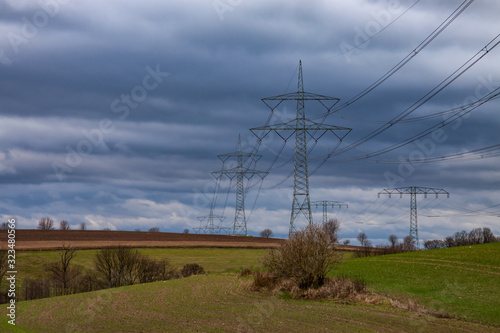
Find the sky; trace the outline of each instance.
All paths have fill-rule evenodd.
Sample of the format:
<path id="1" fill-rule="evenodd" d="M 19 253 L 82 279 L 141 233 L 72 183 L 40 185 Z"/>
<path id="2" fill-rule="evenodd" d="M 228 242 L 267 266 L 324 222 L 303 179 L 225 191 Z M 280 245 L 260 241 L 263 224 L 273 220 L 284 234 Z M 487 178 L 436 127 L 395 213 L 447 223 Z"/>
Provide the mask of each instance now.
<path id="1" fill-rule="evenodd" d="M 304 91 L 339 98 L 339 106 L 370 86 L 419 47 L 464 1 L 402 1 L 382 0 L 328 1 L 257 1 L 235 0 L 193 1 L 0 0 L 0 213 L 4 220 L 15 216 L 18 228 L 35 229 L 38 220 L 48 215 L 57 223 L 66 219 L 74 229 L 84 221 L 89 229 L 142 230 L 157 227 L 166 232 L 180 232 L 201 226 L 197 217 L 213 214 L 226 216 L 222 226 L 231 227 L 234 220 L 236 179 L 214 178 L 211 172 L 234 167 L 234 161 L 223 164 L 217 155 L 235 152 L 241 135 L 241 149 L 247 152 L 257 149 L 262 158 L 247 167 L 269 172 L 262 182 L 255 176 L 243 184 L 246 188 L 245 207 L 249 234 L 255 236 L 266 227 L 272 229 L 276 237 L 288 237 L 293 193 L 294 136 L 285 142 L 272 133 L 261 141 L 248 129 L 287 122 L 296 118 L 296 102 L 283 102 L 272 112 L 260 99 L 297 91 L 298 64 L 302 61 Z M 442 238 L 464 229 L 487 227 L 500 236 L 500 173 L 497 158 L 465 159 L 435 163 L 415 163 L 417 159 L 445 156 L 500 144 L 500 99 L 494 99 L 440 129 L 395 150 L 368 158 L 362 156 L 395 145 L 443 121 L 450 113 L 443 112 L 472 102 L 497 89 L 500 84 L 499 47 L 479 54 L 484 57 L 405 118 L 361 144 L 355 144 L 412 106 L 480 51 L 500 33 L 498 0 L 476 0 L 402 67 L 366 95 L 326 118 L 323 123 L 353 129 L 340 141 L 331 133 L 308 145 L 310 201 L 343 201 L 348 207 L 329 207 L 327 216 L 341 221 L 340 236 L 355 243 L 357 234 L 363 230 L 375 244 L 387 243 L 390 233 L 403 239 L 409 232 L 410 196 L 376 195 L 384 189 L 414 186 L 445 189 L 451 196 L 418 196 L 418 223 L 420 240 Z M 319 122 L 326 110 L 315 101 L 306 102 L 306 118 Z M 313 206 L 314 221 L 322 221 L 322 210 Z"/>

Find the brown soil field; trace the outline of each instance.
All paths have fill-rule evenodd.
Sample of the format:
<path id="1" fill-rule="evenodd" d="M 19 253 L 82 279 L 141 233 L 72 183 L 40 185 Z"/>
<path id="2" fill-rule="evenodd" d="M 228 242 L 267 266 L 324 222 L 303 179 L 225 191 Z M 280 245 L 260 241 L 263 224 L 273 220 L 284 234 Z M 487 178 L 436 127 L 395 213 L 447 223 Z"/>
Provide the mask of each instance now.
<path id="1" fill-rule="evenodd" d="M 20 229 L 16 231 L 16 244 L 15 248 L 18 250 L 43 250 L 56 249 L 60 248 L 64 245 L 68 245 L 80 249 L 126 246 L 131 247 L 229 247 L 252 248 L 268 248 L 277 246 L 284 240 L 282 239 L 223 235 L 189 234 L 158 232 L 116 231 L 106 231 L 88 230 L 84 231 L 76 230 L 42 230 Z M 7 244 L 7 230 L 0 230 L 0 247 L 5 248 Z M 348 246 L 338 245 L 339 249 L 355 251 L 359 249 L 357 246 Z"/>

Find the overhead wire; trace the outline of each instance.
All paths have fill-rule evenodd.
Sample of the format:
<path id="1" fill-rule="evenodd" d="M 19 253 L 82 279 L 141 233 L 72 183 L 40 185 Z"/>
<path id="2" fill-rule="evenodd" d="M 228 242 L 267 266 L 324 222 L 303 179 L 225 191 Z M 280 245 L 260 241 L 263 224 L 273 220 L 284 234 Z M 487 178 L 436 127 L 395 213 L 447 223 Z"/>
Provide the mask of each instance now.
<path id="1" fill-rule="evenodd" d="M 494 38 L 484 47 L 451 74 L 409 107 L 395 117 L 367 135 L 346 147 L 342 148 L 334 154 L 328 156 L 322 163 L 332 156 L 337 156 L 355 148 L 363 144 L 379 135 L 422 106 L 457 79 L 478 62 L 500 43 L 500 34 Z M 347 159 L 351 161 L 373 157 L 398 148 L 414 141 L 445 125 L 471 111 L 499 95 L 495 93 L 498 88 L 470 105 L 470 109 L 465 108 L 458 116 L 450 117 L 446 120 L 441 122 L 418 135 L 406 140 L 402 144 L 393 145 L 358 157 Z"/>

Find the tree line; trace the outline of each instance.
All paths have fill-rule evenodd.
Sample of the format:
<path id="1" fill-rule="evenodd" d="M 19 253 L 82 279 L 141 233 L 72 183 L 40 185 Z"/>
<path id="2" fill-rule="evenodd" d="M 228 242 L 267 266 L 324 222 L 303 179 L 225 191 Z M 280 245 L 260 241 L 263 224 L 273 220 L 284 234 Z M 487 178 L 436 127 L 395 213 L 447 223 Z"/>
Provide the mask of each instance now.
<path id="1" fill-rule="evenodd" d="M 452 247 L 473 245 L 489 243 L 498 242 L 500 241 L 500 237 L 496 237 L 487 226 L 483 228 L 475 228 L 468 232 L 464 230 L 457 232 L 449 236 L 444 239 L 440 239 L 428 240 L 424 242 L 424 247 L 429 250 L 432 249 L 448 248 Z"/>
<path id="2" fill-rule="evenodd" d="M 194 275 L 205 274 L 204 268 L 196 264 L 187 264 L 179 271 L 171 265 L 168 259 L 153 259 L 142 254 L 136 249 L 126 247 L 108 248 L 102 249 L 97 252 L 93 260 L 93 268 L 87 269 L 73 263 L 73 259 L 77 256 L 76 250 L 70 246 L 63 246 L 59 253 L 58 260 L 45 265 L 45 275 L 38 278 L 27 278 L 22 282 L 18 291 L 18 300 L 28 300 L 73 294 L 149 282 L 162 281 Z M 0 251 L 0 278 L 6 273 L 6 251 Z M 0 304 L 8 301 L 6 293 L 0 280 Z"/>

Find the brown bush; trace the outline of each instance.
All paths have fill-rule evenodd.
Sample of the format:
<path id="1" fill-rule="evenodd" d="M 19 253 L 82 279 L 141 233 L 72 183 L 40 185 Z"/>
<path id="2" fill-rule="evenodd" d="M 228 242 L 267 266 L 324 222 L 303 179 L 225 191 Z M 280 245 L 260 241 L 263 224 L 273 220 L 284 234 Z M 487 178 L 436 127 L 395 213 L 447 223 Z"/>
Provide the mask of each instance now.
<path id="1" fill-rule="evenodd" d="M 204 268 L 196 263 L 192 264 L 187 264 L 183 267 L 181 271 L 181 275 L 184 277 L 188 277 L 194 275 L 200 275 L 205 274 L 205 272 Z"/>
<path id="2" fill-rule="evenodd" d="M 240 276 L 249 276 L 253 274 L 253 272 L 251 268 L 240 268 Z"/>
<path id="3" fill-rule="evenodd" d="M 335 250 L 334 244 L 337 238 L 332 235 L 331 230 L 320 225 L 314 224 L 310 224 L 307 228 L 296 233 L 278 247 L 269 251 L 263 260 L 264 267 L 268 268 L 277 279 L 284 280 L 292 280 L 299 288 L 304 289 L 311 287 L 315 288 L 320 287 L 324 283 L 327 271 L 337 262 L 339 261 L 340 257 Z"/>
<path id="4" fill-rule="evenodd" d="M 257 271 L 252 274 L 253 276 L 253 282 L 252 287 L 253 285 L 254 290 L 258 290 L 264 288 L 271 290 L 275 289 L 276 285 L 280 282 L 280 280 L 276 275 L 274 272 L 264 271 Z"/>

